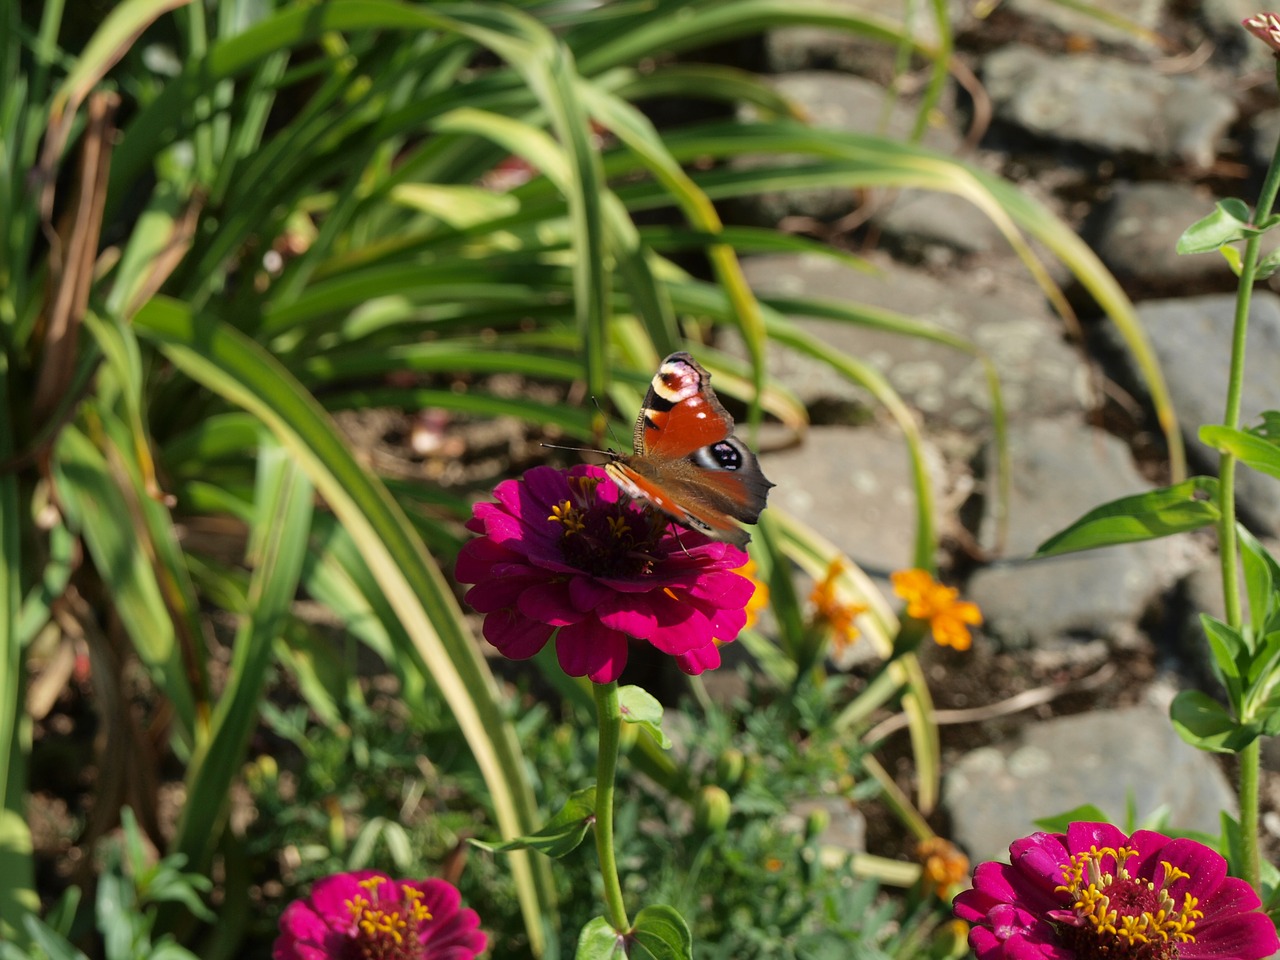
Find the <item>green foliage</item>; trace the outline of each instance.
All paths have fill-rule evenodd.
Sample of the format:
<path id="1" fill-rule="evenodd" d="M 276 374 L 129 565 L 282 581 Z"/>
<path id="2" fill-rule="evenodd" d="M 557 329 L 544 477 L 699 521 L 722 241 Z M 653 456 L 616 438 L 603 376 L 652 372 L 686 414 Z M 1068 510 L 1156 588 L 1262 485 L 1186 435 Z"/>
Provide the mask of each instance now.
<path id="1" fill-rule="evenodd" d="M 98 877 L 94 913 L 106 960 L 196 960 L 196 955 L 179 946 L 168 934 L 153 941 L 152 932 L 157 920 L 157 906 L 166 903 L 180 903 L 194 916 L 211 922 L 214 918 L 202 899 L 212 886 L 204 875 L 184 871 L 185 857 L 176 854 L 148 865 L 141 834 L 130 808 L 121 809 L 123 831 L 119 842 L 106 845 L 103 871 Z M 70 938 L 80 897 L 79 888 L 72 887 L 45 923 L 31 913 L 23 919 L 32 947 L 27 951 L 15 943 L 0 942 L 0 957 L 4 960 L 87 960 L 87 956 L 74 946 Z"/>
<path id="2" fill-rule="evenodd" d="M 596 791 L 593 786 L 572 793 L 558 812 L 533 834 L 497 844 L 491 844 L 473 840 L 474 845 L 491 852 L 507 852 L 523 849 L 532 849 L 552 858 L 558 859 L 572 852 L 583 840 L 595 819 Z"/>
<path id="3" fill-rule="evenodd" d="M 1093 509 L 1036 548 L 1036 557 L 1047 557 L 1100 547 L 1148 540 L 1201 528 L 1218 521 L 1220 513 L 1214 501 L 1218 490 L 1218 481 L 1211 477 L 1195 477 L 1172 486 L 1116 500 Z"/>
<path id="4" fill-rule="evenodd" d="M 917 957 L 942 918 L 939 903 L 908 904 L 907 914 L 872 881 L 855 874 L 850 852 L 840 853 L 793 807 L 812 798 L 842 796 L 852 807 L 873 807 L 878 786 L 860 770 L 860 750 L 832 731 L 831 718 L 841 688 L 834 680 L 821 689 L 805 684 L 791 697 L 745 672 L 748 694 L 729 709 L 667 711 L 697 795 L 711 787 L 729 796 L 731 813 L 723 829 L 697 828 L 694 805 L 637 776 L 640 740 L 623 753 L 617 813 L 617 849 L 627 898 L 642 904 L 667 904 L 687 920 L 700 955 L 801 958 L 851 944 L 878 945 L 885 957 Z M 485 833 L 471 811 L 484 786 L 465 754 L 451 748 L 457 729 L 444 710 L 411 725 L 391 701 L 380 699 L 370 706 L 347 709 L 337 730 L 308 721 L 300 708 L 276 716 L 273 729 L 290 744 L 277 763 L 262 758 L 248 779 L 259 814 L 250 831 L 249 848 L 256 876 L 269 876 L 280 869 L 280 851 L 289 851 L 295 865 L 280 876 L 285 887 L 258 922 L 257 938 L 270 930 L 276 910 L 321 875 L 364 866 L 384 869 L 397 876 L 423 876 L 472 845 L 457 884 L 497 939 L 494 955 L 516 956 L 527 950 L 503 864 L 509 854 L 484 852 L 499 845 L 463 841 Z M 592 807 L 595 737 L 583 713 L 558 716 L 536 706 L 519 716 L 521 747 L 539 778 L 547 825 L 540 833 L 552 845 L 566 937 L 576 937 L 599 911 L 598 874 L 590 844 L 560 843 L 557 838 L 582 839 Z M 406 832 L 404 845 L 393 844 L 382 831 L 389 820 Z M 348 841 L 376 833 L 377 842 Z"/>
<path id="5" fill-rule="evenodd" d="M 1001 458 L 1004 408 L 992 367 L 975 344 L 894 313 L 800 298 L 760 304 L 744 281 L 735 250 L 812 248 L 782 234 L 724 227 L 713 201 L 795 185 L 919 187 L 962 194 L 991 216 L 1055 303 L 1066 304 L 1029 249 L 1025 232 L 1062 258 L 1111 314 L 1146 367 L 1176 461 L 1177 430 L 1128 302 L 1072 231 L 1000 180 L 909 143 L 809 129 L 767 85 L 743 72 L 674 61 L 670 55 L 777 26 L 808 24 L 857 33 L 931 61 L 919 130 L 946 77 L 951 40 L 939 2 L 940 48 L 929 50 L 880 19 L 795 0 L 667 0 L 570 11 L 562 5 L 253 0 L 179 6 L 162 0 L 127 0 L 84 24 L 62 3 L 4 5 L 0 20 L 0 552 L 0 930 L 26 945 L 42 939 L 25 806 L 25 741 L 21 683 L 28 646 L 68 596 L 95 653 L 117 642 L 142 668 L 140 698 L 172 720 L 157 761 L 187 797 L 165 851 L 199 875 L 223 862 L 222 909 L 208 955 L 235 956 L 243 934 L 270 936 L 252 902 L 262 883 L 234 866 L 262 867 L 270 850 L 229 830 L 232 788 L 246 769 L 272 842 L 301 854 L 287 887 L 379 857 L 426 874 L 469 835 L 526 836 L 570 788 L 587 786 L 575 738 L 530 742 L 538 711 L 514 716 L 443 573 L 464 533 L 467 493 L 393 475 L 354 453 L 333 416 L 374 407 L 444 411 L 456 424 L 515 416 L 532 436 L 601 442 L 606 417 L 564 402 L 576 383 L 630 420 L 658 357 L 716 323 L 741 332 L 748 362 L 702 350 L 722 394 L 803 431 L 804 408 L 763 373 L 766 340 L 809 355 L 871 392 L 900 426 L 915 471 L 917 558 L 937 548 L 932 502 L 915 418 L 881 373 L 812 339 L 782 314 L 815 316 L 931 340 L 984 359 Z M 531 955 L 555 953 L 559 896 L 573 890 L 538 858 L 519 852 L 481 862 L 494 922 L 522 919 L 512 942 Z M 904 655 L 876 696 L 906 692 L 925 806 L 937 790 L 937 744 L 919 664 Z M 661 135 L 636 105 L 656 95 L 710 98 L 727 116 L 740 101 L 767 108 L 761 121 L 703 122 Z M 693 774 L 652 750 L 665 738 L 652 703 L 636 698 L 627 709 L 646 733 L 634 753 L 668 791 L 639 805 L 672 803 Z M 388 666 L 405 706 L 382 731 L 349 667 L 369 651 Z M 780 519 L 770 576 L 789 579 L 791 562 L 819 574 L 832 551 Z M 306 759 L 305 775 L 249 758 L 261 720 Z M 192 900 L 182 898 L 154 915 L 158 952 L 201 917 Z M 430 821 L 403 822 L 409 790 L 439 790 Z M 296 602 L 305 596 L 342 627 L 339 642 Z M 539 388 L 532 398 L 501 388 L 509 374 Z M 728 166 L 748 153 L 777 159 L 749 171 Z M 876 610 L 876 639 L 893 636 L 892 615 Z M 347 739 L 316 736 L 317 723 L 339 724 Z M 756 853 L 784 841 L 757 827 Z M 680 266 L 690 252 L 702 255 L 705 277 Z M 657 209 L 677 224 L 639 227 Z M 432 775 L 407 761 L 425 748 Z M 347 813 L 362 821 L 353 841 L 344 829 Z M 287 690 L 301 702 L 272 705 Z"/>

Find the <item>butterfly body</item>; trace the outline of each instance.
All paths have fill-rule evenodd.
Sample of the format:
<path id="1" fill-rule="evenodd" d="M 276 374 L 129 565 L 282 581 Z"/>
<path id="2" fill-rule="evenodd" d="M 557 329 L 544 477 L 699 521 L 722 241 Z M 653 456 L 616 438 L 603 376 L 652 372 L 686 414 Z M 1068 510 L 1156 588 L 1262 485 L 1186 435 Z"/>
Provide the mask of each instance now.
<path id="1" fill-rule="evenodd" d="M 733 521 L 756 524 L 772 484 L 764 476 L 752 451 L 733 434 L 734 422 L 710 388 L 710 375 L 688 353 L 673 353 L 663 361 L 652 382 L 635 425 L 632 456 L 617 455 L 604 469 L 625 494 L 661 510 L 679 523 L 715 539 L 744 546 L 751 537 Z"/>

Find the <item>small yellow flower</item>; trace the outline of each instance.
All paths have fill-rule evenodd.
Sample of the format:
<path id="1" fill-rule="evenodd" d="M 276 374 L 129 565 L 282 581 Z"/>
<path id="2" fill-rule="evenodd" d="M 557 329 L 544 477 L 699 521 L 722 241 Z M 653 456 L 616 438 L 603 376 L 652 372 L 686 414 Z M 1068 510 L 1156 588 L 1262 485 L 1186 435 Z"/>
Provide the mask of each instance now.
<path id="1" fill-rule="evenodd" d="M 814 623 L 827 623 L 831 631 L 833 645 L 838 652 L 855 642 L 861 634 L 855 624 L 857 617 L 869 610 L 868 605 L 842 600 L 836 587 L 845 565 L 843 558 L 837 557 L 831 561 L 823 580 L 816 584 L 810 596 L 810 601 L 814 606 Z"/>
<path id="2" fill-rule="evenodd" d="M 926 896 L 933 894 L 945 899 L 950 888 L 964 882 L 968 878 L 970 865 L 968 858 L 955 847 L 951 842 L 940 837 L 934 837 L 921 841 L 916 848 L 916 857 L 922 866 L 921 883 Z"/>
<path id="3" fill-rule="evenodd" d="M 906 612 L 908 616 L 929 622 L 935 642 L 942 646 L 949 646 L 961 651 L 969 649 L 971 642 L 970 626 L 980 625 L 983 621 L 982 614 L 975 603 L 958 600 L 959 590 L 937 583 L 929 572 L 921 569 L 911 569 L 892 573 L 891 579 L 895 593 L 907 601 Z"/>
<path id="4" fill-rule="evenodd" d="M 768 585 L 757 577 L 757 568 L 753 559 L 748 558 L 747 562 L 733 571 L 752 581 L 755 589 L 745 608 L 747 618 L 743 630 L 753 627 L 758 620 L 761 611 L 769 605 L 769 590 Z"/>

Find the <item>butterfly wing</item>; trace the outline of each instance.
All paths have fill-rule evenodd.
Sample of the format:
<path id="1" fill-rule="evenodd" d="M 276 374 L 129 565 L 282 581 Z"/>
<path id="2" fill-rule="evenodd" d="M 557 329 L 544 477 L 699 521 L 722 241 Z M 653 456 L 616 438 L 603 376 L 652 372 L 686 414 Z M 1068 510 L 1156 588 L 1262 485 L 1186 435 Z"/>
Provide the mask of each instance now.
<path id="1" fill-rule="evenodd" d="M 710 389 L 710 374 L 687 353 L 673 353 L 663 361 L 652 381 L 636 423 L 633 438 L 634 453 L 672 459 L 686 457 L 703 447 L 730 438 L 735 422 Z"/>
<path id="2" fill-rule="evenodd" d="M 633 457 L 619 457 L 605 469 L 627 495 L 644 500 L 681 523 L 715 538 L 743 545 L 750 539 L 732 520 L 756 523 L 772 485 L 764 476 L 753 453 L 732 433 L 734 422 L 710 388 L 710 375 L 687 353 L 676 353 L 665 358 L 652 382 L 635 427 Z"/>

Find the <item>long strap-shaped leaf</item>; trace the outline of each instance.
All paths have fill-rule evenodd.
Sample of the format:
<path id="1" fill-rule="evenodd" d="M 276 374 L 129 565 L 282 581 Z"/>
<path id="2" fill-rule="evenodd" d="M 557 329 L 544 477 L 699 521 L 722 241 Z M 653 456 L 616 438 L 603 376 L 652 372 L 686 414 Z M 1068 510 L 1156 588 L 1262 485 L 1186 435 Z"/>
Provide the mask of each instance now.
<path id="1" fill-rule="evenodd" d="M 143 509 L 118 461 L 115 467 L 86 434 L 74 426 L 67 426 L 60 434 L 52 461 L 53 473 L 70 528 L 83 539 L 113 599 L 114 606 L 135 650 L 173 705 L 177 739 L 188 744 L 195 742 L 199 726 L 196 696 L 182 653 L 175 617 L 165 601 L 165 589 L 159 579 L 160 566 L 152 562 L 154 543 L 139 549 L 139 531 L 146 523 L 139 515 Z"/>
<path id="2" fill-rule="evenodd" d="M 139 335 L 154 342 L 181 371 L 259 418 L 306 473 L 348 533 L 357 542 L 395 612 L 413 640 L 420 668 L 431 673 L 458 721 L 491 792 L 501 832 L 507 837 L 521 836 L 533 828 L 536 807 L 512 728 L 501 715 L 495 681 L 478 653 L 447 585 L 406 517 L 384 486 L 359 465 L 321 407 L 276 360 L 258 345 L 224 324 L 195 318 L 184 304 L 156 297 L 137 314 L 134 323 Z M 515 855 L 511 861 L 529 934 L 539 954 L 545 941 L 542 923 L 551 915 L 553 895 L 545 869 L 536 869 L 526 855 Z"/>
<path id="3" fill-rule="evenodd" d="M 35 892 L 31 834 L 25 819 L 25 780 L 20 727 L 21 707 L 22 646 L 17 627 L 20 603 L 19 575 L 21 556 L 19 528 L 23 513 L 19 504 L 17 478 L 11 471 L 0 475 L 0 835 L 0 939 L 18 937 L 21 942 L 27 938 L 20 917 L 39 906 Z M 0 462 L 12 456 L 12 429 L 6 412 L 0 415 Z M 0 354 L 0 395 L 8 395 L 7 359 Z"/>
<path id="4" fill-rule="evenodd" d="M 250 736 L 257 722 L 259 703 L 272 660 L 272 645 L 281 633 L 296 595 L 303 562 L 307 553 L 312 509 L 312 487 L 295 463 L 270 438 L 259 450 L 255 513 L 249 552 L 254 571 L 248 594 L 248 613 L 236 634 L 228 682 L 215 708 L 208 737 L 201 742 L 186 771 L 188 801 L 180 818 L 173 848 L 187 855 L 189 864 L 200 870 L 215 850 L 227 810 L 230 785 L 243 763 Z"/>

